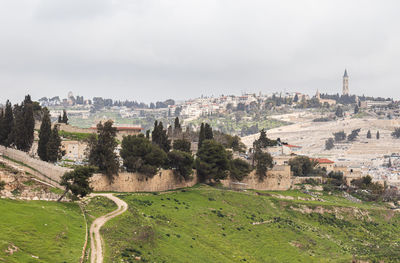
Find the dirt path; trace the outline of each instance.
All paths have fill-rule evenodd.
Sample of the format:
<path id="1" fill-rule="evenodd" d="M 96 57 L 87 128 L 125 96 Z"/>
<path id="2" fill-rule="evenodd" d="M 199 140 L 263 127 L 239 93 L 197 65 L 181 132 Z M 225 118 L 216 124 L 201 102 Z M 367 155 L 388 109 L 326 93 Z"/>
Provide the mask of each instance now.
<path id="1" fill-rule="evenodd" d="M 109 220 L 125 212 L 128 207 L 127 203 L 111 194 L 91 194 L 91 196 L 103 196 L 109 198 L 117 204 L 118 208 L 112 212 L 98 218 L 94 220 L 90 228 L 91 246 L 91 263 L 103 263 L 102 241 L 100 233 L 100 228 Z"/>

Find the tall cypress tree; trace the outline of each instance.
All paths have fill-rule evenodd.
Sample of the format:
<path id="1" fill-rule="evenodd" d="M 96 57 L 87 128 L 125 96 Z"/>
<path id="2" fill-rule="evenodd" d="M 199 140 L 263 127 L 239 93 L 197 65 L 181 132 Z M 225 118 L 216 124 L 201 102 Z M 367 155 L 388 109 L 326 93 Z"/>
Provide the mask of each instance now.
<path id="1" fill-rule="evenodd" d="M 157 119 L 154 123 L 154 127 L 152 133 L 151 132 L 152 142 L 155 143 L 159 141 L 159 133 L 158 128 L 159 128 Z"/>
<path id="2" fill-rule="evenodd" d="M 174 129 L 181 129 L 181 125 L 178 117 L 176 117 L 174 123 Z"/>
<path id="3" fill-rule="evenodd" d="M 5 109 L 4 109 L 1 127 L 0 132 L 0 144 L 5 146 L 9 146 L 9 144 L 10 144 L 8 139 L 12 130 L 14 119 L 12 107 L 11 102 L 7 100 Z"/>
<path id="4" fill-rule="evenodd" d="M 13 113 L 14 117 L 13 121 L 12 130 L 8 138 L 8 145 L 14 145 L 18 150 L 22 150 L 25 149 L 25 132 L 24 117 L 22 109 L 22 106 L 21 106 L 17 104 L 15 105 L 14 106 Z"/>
<path id="5" fill-rule="evenodd" d="M 166 152 L 169 152 L 171 148 L 171 142 L 168 138 L 167 132 L 163 127 L 163 123 L 159 121 L 158 125 L 156 120 L 154 129 L 152 133 L 152 142 L 157 145 Z"/>
<path id="6" fill-rule="evenodd" d="M 52 129 L 50 137 L 47 144 L 46 150 L 47 160 L 50 162 L 56 162 L 62 158 L 63 154 L 63 153 L 61 149 L 61 139 L 58 133 L 58 125 L 54 125 L 53 129 Z"/>
<path id="7" fill-rule="evenodd" d="M 204 129 L 205 139 L 209 140 L 213 139 L 213 132 L 211 127 L 207 122 L 204 127 Z"/>
<path id="8" fill-rule="evenodd" d="M 48 161 L 47 150 L 47 145 L 51 136 L 52 131 L 51 130 L 51 124 L 50 115 L 47 109 L 45 107 L 40 129 L 39 136 L 38 148 L 37 152 L 41 160 L 46 161 Z"/>
<path id="9" fill-rule="evenodd" d="M 174 123 L 174 129 L 173 134 L 175 138 L 179 136 L 182 132 L 182 130 L 180 122 L 178 117 L 176 117 Z"/>
<path id="10" fill-rule="evenodd" d="M 5 126 L 4 119 L 4 112 L 3 108 L 0 108 L 0 145 L 4 145 L 4 137 L 2 133 L 2 132 L 4 129 L 4 124 Z"/>
<path id="11" fill-rule="evenodd" d="M 25 151 L 25 152 L 29 151 L 33 143 L 34 137 L 34 130 L 35 122 L 33 114 L 33 104 L 31 99 L 29 95 L 27 95 L 21 105 L 15 105 L 13 111 L 14 119 L 12 129 L 7 142 L 8 145 L 13 145 L 19 150 Z"/>
<path id="12" fill-rule="evenodd" d="M 24 102 L 23 108 L 24 128 L 25 133 L 24 134 L 24 140 L 23 151 L 29 151 L 33 143 L 34 139 L 34 130 L 35 122 L 33 112 L 33 106 L 32 102 L 30 103 L 26 103 Z M 30 96 L 29 99 L 30 101 Z"/>
<path id="13" fill-rule="evenodd" d="M 200 149 L 204 140 L 205 140 L 205 130 L 204 123 L 201 123 L 199 135 L 198 145 L 198 149 Z"/>
<path id="14" fill-rule="evenodd" d="M 62 123 L 68 124 L 68 119 L 66 110 L 64 108 L 63 112 Z"/>

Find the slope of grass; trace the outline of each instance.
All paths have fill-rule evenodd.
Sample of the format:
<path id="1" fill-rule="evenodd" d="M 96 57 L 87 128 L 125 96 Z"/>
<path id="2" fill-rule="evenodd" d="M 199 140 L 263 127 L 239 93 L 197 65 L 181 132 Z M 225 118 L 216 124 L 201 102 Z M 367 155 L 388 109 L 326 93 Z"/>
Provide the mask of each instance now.
<path id="1" fill-rule="evenodd" d="M 105 197 L 101 196 L 96 196 L 91 198 L 85 206 L 85 210 L 87 218 L 90 224 L 94 219 L 107 214 L 117 209 L 117 205 L 111 200 Z"/>
<path id="2" fill-rule="evenodd" d="M 396 212 L 391 211 L 380 205 L 370 204 L 355 204 L 339 196 L 322 195 L 318 200 L 312 200 L 310 196 L 297 191 L 279 192 L 263 192 L 258 194 L 254 191 L 242 192 L 234 192 L 205 187 L 201 187 L 157 194 L 134 194 L 120 195 L 129 205 L 129 210 L 124 214 L 108 222 L 101 230 L 106 243 L 105 258 L 106 262 L 135 262 L 134 257 L 141 257 L 141 261 L 156 262 L 349 262 L 353 259 L 385 260 L 385 262 L 400 262 L 399 240 L 400 232 L 398 226 L 400 219 Z M 293 200 L 281 197 L 292 196 Z"/>
<path id="3" fill-rule="evenodd" d="M 0 199 L 0 262 L 79 262 L 85 237 L 85 223 L 80 209 L 78 205 L 70 203 L 62 203 L 39 201 L 20 201 Z M 11 256 L 9 249 L 15 250 Z"/>

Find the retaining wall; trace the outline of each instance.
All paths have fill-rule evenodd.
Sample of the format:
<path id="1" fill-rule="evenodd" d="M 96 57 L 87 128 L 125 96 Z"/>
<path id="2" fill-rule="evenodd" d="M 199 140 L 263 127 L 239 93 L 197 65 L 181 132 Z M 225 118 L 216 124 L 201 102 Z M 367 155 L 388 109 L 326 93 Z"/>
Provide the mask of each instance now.
<path id="1" fill-rule="evenodd" d="M 171 190 L 179 188 L 190 187 L 198 183 L 197 175 L 193 174 L 193 179 L 187 181 L 177 179 L 172 170 L 162 170 L 150 179 L 143 175 L 136 173 L 119 173 L 112 183 L 103 174 L 94 174 L 90 180 L 90 184 L 94 191 L 134 192 L 155 192 Z M 31 157 L 27 153 L 10 148 L 0 147 L 0 153 L 10 158 L 23 163 L 33 168 L 32 173 L 39 178 L 49 183 L 59 187 L 58 183 L 64 173 L 71 170 L 67 168 L 57 166 Z M 269 190 L 287 190 L 291 188 L 293 184 L 293 179 L 290 170 L 290 166 L 275 166 L 272 170 L 268 171 L 267 176 L 263 181 L 259 180 L 254 171 L 241 182 L 244 189 Z M 237 182 L 233 180 L 227 179 L 220 182 L 225 186 L 230 187 Z"/>
<path id="2" fill-rule="evenodd" d="M 119 175 L 115 177 L 111 184 L 107 177 L 101 174 L 96 174 L 92 176 L 90 186 L 96 191 L 104 191 L 127 192 L 152 192 L 165 191 L 180 188 L 187 187 L 191 187 L 197 183 L 197 177 L 198 176 L 194 175 L 192 180 L 187 181 L 183 180 L 178 180 L 174 174 L 172 170 L 162 170 L 151 178 L 146 178 L 144 175 L 136 173 L 119 173 Z"/>
<path id="3" fill-rule="evenodd" d="M 72 170 L 67 168 L 57 166 L 53 164 L 36 159 L 33 158 L 26 153 L 25 152 L 10 148 L 7 148 L 3 146 L 0 146 L 0 154 L 1 154 L 12 159 L 23 163 L 34 169 L 28 169 L 34 171 L 31 171 L 34 175 L 47 182 L 51 184 L 54 183 L 58 183 L 54 186 L 58 186 L 58 184 L 61 180 L 61 178 L 65 172 Z"/>
<path id="4" fill-rule="evenodd" d="M 246 177 L 241 181 L 239 186 L 235 185 L 236 181 L 228 179 L 226 180 L 221 180 L 222 184 L 226 187 L 247 189 L 264 190 L 289 190 L 292 186 L 292 178 L 290 170 L 290 166 L 284 165 L 280 166 L 275 166 L 272 170 L 268 170 L 266 178 L 262 181 L 260 181 L 258 176 L 255 173 L 255 171 L 253 171 Z"/>

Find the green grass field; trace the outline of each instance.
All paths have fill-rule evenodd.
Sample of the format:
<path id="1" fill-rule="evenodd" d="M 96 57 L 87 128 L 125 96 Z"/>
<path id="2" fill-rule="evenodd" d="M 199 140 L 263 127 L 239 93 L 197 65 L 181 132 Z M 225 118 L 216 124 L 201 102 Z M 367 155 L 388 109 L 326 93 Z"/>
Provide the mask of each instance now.
<path id="1" fill-rule="evenodd" d="M 80 209 L 77 204 L 40 201 L 20 201 L 0 199 L 0 262 L 75 262 L 79 262 L 85 238 L 85 223 Z M 11 256 L 9 252 L 11 250 L 15 250 Z"/>
<path id="2" fill-rule="evenodd" d="M 142 261 L 153 262 L 349 262 L 353 259 L 384 260 L 384 262 L 400 262 L 400 238 L 400 215 L 379 204 L 355 204 L 339 196 L 325 194 L 318 200 L 298 191 L 274 192 L 263 192 L 259 196 L 255 191 L 235 192 L 203 186 L 157 194 L 125 194 L 118 195 L 129 204 L 129 210 L 124 214 L 110 221 L 101 229 L 106 245 L 105 256 L 106 262 L 135 262 L 134 256 L 140 256 Z"/>
<path id="3" fill-rule="evenodd" d="M 95 219 L 106 214 L 111 212 L 117 209 L 117 205 L 111 200 L 105 197 L 101 196 L 95 196 L 97 197 L 92 197 L 85 207 L 85 210 L 88 221 L 90 223 Z"/>

